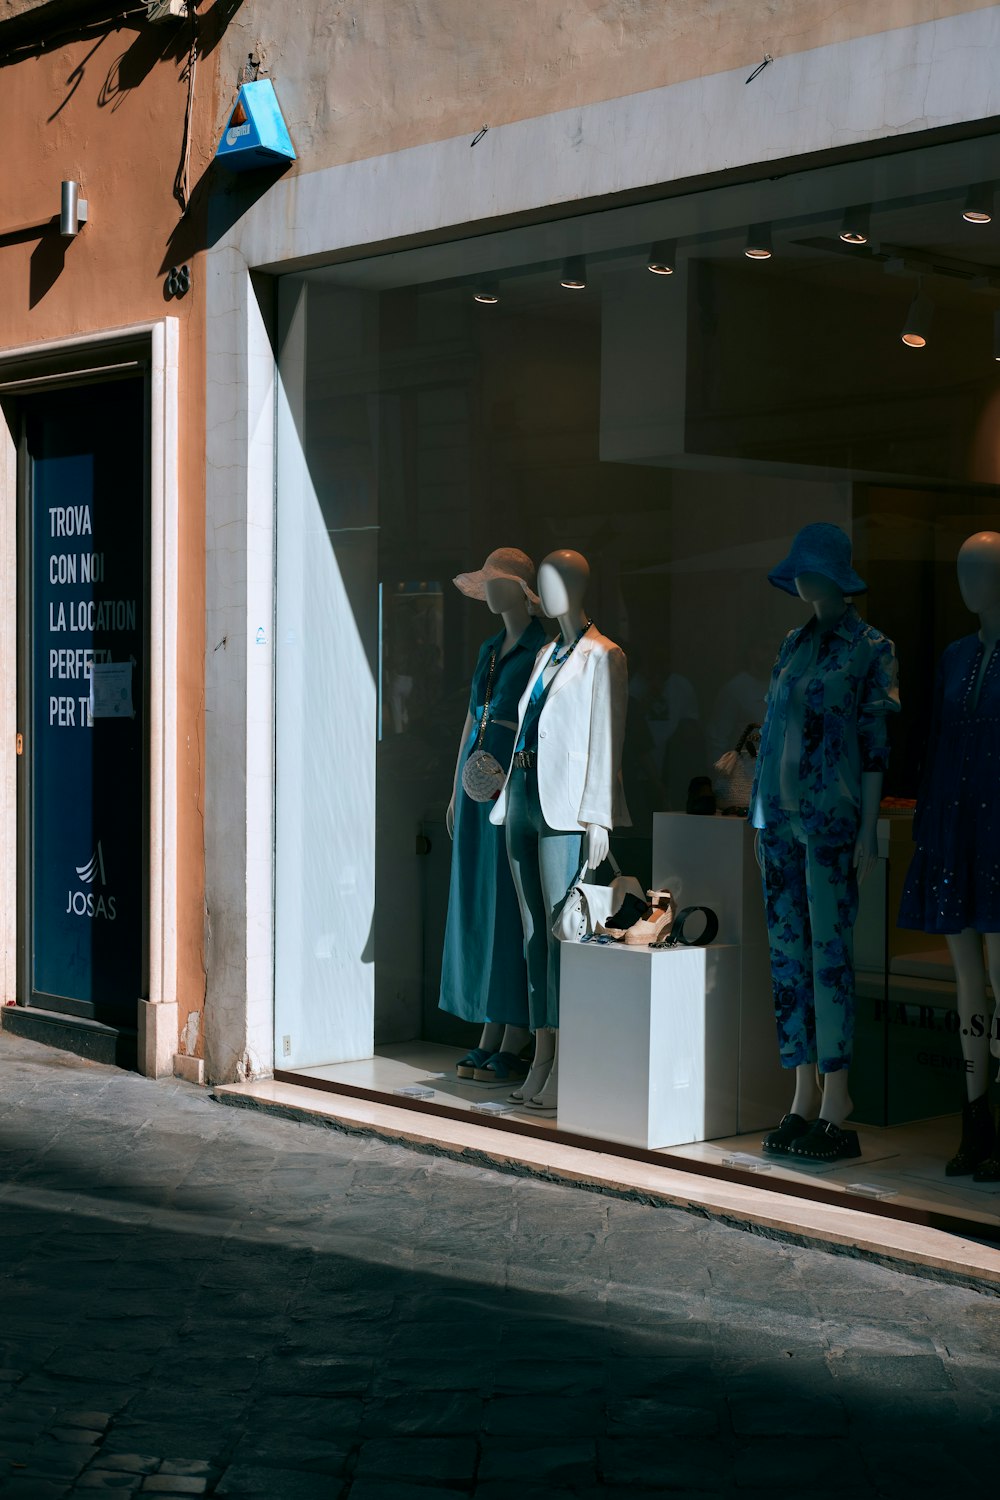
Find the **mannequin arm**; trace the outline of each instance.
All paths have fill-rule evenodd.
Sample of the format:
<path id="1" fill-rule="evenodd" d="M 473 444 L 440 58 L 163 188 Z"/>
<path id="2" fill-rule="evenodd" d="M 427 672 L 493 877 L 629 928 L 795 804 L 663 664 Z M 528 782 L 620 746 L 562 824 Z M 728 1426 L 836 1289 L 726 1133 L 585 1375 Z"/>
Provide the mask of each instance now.
<path id="1" fill-rule="evenodd" d="M 595 870 L 604 860 L 607 856 L 610 844 L 610 835 L 608 829 L 594 823 L 587 823 L 586 828 L 587 856 L 588 867 Z"/>
<path id="2" fill-rule="evenodd" d="M 455 809 L 460 767 L 462 762 L 462 754 L 473 725 L 473 721 L 471 715 L 467 713 L 458 752 L 453 779 L 453 787 L 450 801 L 446 813 L 446 825 L 449 838 L 453 838 L 454 833 Z"/>
<path id="3" fill-rule="evenodd" d="M 881 798 L 883 775 L 880 771 L 862 772 L 861 781 L 861 822 L 854 850 L 853 862 L 859 881 L 863 881 L 873 868 L 877 859 L 877 823 Z"/>

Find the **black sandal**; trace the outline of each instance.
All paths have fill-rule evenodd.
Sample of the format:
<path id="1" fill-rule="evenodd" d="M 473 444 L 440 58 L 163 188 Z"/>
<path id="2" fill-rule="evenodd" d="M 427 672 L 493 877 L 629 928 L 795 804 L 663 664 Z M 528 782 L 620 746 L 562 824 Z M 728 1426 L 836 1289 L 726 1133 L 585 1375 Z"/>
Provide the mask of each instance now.
<path id="1" fill-rule="evenodd" d="M 807 1131 L 792 1142 L 788 1149 L 788 1154 L 793 1157 L 820 1162 L 830 1162 L 857 1158 L 862 1155 L 857 1132 L 853 1130 L 845 1130 L 830 1122 L 818 1118 Z"/>
<path id="2" fill-rule="evenodd" d="M 790 1112 L 783 1117 L 778 1126 L 765 1137 L 762 1143 L 762 1150 L 769 1155 L 787 1155 L 792 1142 L 804 1135 L 810 1128 L 810 1122 L 798 1115 Z"/>

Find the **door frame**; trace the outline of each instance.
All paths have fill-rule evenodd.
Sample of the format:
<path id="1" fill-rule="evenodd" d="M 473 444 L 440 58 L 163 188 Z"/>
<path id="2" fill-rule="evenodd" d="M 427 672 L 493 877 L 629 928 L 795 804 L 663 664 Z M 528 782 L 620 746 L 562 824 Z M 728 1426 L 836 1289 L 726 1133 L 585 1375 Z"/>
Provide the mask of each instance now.
<path id="1" fill-rule="evenodd" d="M 16 395 L 68 387 L 139 357 L 148 365 L 149 620 L 148 818 L 149 822 L 148 997 L 137 997 L 138 1069 L 148 1076 L 169 1076 L 177 1048 L 177 804 L 176 771 L 178 586 L 179 408 L 178 319 L 167 317 L 85 336 L 0 350 L 0 999 L 4 1004 L 24 1000 L 18 993 L 18 779 L 16 735 L 26 727 L 18 724 L 18 421 L 10 415 Z"/>

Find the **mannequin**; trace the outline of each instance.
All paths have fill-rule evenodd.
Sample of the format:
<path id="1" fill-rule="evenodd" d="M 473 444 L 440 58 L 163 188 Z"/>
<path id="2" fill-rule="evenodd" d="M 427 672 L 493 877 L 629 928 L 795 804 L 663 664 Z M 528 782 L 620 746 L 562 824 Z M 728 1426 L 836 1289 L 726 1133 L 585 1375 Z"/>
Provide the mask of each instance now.
<path id="1" fill-rule="evenodd" d="M 533 612 L 537 607 L 534 566 L 525 553 L 511 547 L 492 552 L 479 572 L 459 575 L 454 584 L 467 596 L 484 601 L 491 612 L 502 619 L 502 629 L 482 644 L 474 673 L 469 706 L 460 741 L 446 823 L 453 845 L 448 909 L 442 965 L 439 1007 L 466 1020 L 483 1023 L 479 1042 L 455 1064 L 458 1078 L 501 1084 L 525 1076 L 520 1054 L 529 1039 L 526 971 L 520 914 L 502 833 L 488 820 L 492 803 L 473 801 L 462 784 L 462 773 L 469 756 L 480 748 L 506 768 L 513 746 L 517 706 L 546 633 Z"/>
<path id="2" fill-rule="evenodd" d="M 503 791 L 490 815 L 493 822 L 505 824 L 508 854 L 520 908 L 528 970 L 529 1019 L 535 1038 L 535 1056 L 527 1080 L 510 1098 L 537 1110 L 553 1111 L 556 1103 L 559 982 L 559 943 L 552 933 L 552 923 L 584 860 L 593 869 L 607 857 L 611 827 L 630 824 L 621 784 L 621 758 L 628 699 L 627 668 L 623 651 L 598 631 L 583 609 L 590 569 L 585 559 L 573 550 L 549 553 L 539 569 L 539 591 L 544 612 L 559 623 L 559 637 L 540 651 L 520 702 L 515 747 Z"/>
<path id="3" fill-rule="evenodd" d="M 965 606 L 979 617 L 979 631 L 951 644 L 943 654 L 937 673 L 928 753 L 914 822 L 915 851 L 905 883 L 897 925 L 944 935 L 954 964 L 967 1095 L 958 1150 L 944 1167 L 948 1176 L 970 1175 L 977 1181 L 1000 1181 L 1000 1150 L 989 1105 L 990 1053 L 1000 1055 L 1000 819 L 997 809 L 1000 729 L 1000 533 L 980 532 L 965 540 L 956 559 L 959 585 Z M 996 1004 L 987 1002 L 987 972 Z"/>
<path id="4" fill-rule="evenodd" d="M 888 748 L 886 714 L 899 708 L 892 641 L 860 619 L 848 598 L 867 589 L 850 564 L 850 539 L 837 527 L 822 522 L 800 530 L 788 558 L 769 574 L 769 581 L 812 606 L 812 620 L 786 637 L 772 674 L 751 802 L 751 819 L 758 829 L 781 1063 L 796 1074 L 790 1110 L 763 1142 L 766 1153 L 814 1161 L 833 1161 L 861 1155 L 856 1132 L 841 1128 L 853 1109 L 848 1087 L 854 1023 L 853 929 L 858 907 L 858 883 L 873 869 L 877 856 L 877 821 Z"/>

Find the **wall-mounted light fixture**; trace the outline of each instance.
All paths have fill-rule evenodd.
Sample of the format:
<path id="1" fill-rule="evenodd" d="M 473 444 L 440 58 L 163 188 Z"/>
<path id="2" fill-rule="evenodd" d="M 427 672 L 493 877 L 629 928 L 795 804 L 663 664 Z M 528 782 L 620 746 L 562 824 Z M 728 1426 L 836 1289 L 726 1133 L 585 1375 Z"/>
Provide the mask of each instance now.
<path id="1" fill-rule="evenodd" d="M 906 347 L 918 349 L 923 348 L 927 345 L 934 308 L 932 300 L 923 290 L 922 283 L 918 282 L 918 286 L 905 320 L 901 334 L 901 340 Z"/>
<path id="2" fill-rule="evenodd" d="M 574 256 L 566 259 L 560 281 L 561 286 L 568 289 L 586 289 L 586 270 L 584 257 Z"/>
<path id="3" fill-rule="evenodd" d="M 67 238 L 76 236 L 81 225 L 87 221 L 89 208 L 88 202 L 79 196 L 80 190 L 79 183 L 72 180 L 62 180 L 61 185 L 60 235 Z"/>
<path id="4" fill-rule="evenodd" d="M 863 245 L 868 243 L 870 236 L 870 208 L 866 206 L 856 206 L 845 210 L 839 235 L 840 241 L 852 245 Z"/>
<path id="5" fill-rule="evenodd" d="M 474 300 L 478 303 L 485 305 L 494 305 L 499 302 L 498 287 L 498 282 L 496 278 L 484 278 L 478 283 L 474 292 Z"/>
<path id="6" fill-rule="evenodd" d="M 983 225 L 991 222 L 993 215 L 993 206 L 994 192 L 991 184 L 980 184 L 969 188 L 962 214 L 963 219 L 970 224 Z"/>
<path id="7" fill-rule="evenodd" d="M 744 253 L 747 258 L 754 260 L 765 260 L 771 258 L 773 249 L 770 225 L 752 225 L 749 229 Z"/>
<path id="8" fill-rule="evenodd" d="M 677 244 L 676 240 L 668 240 L 654 243 L 649 251 L 648 262 L 648 268 L 650 272 L 659 275 L 672 275 L 676 266 L 676 254 Z"/>

